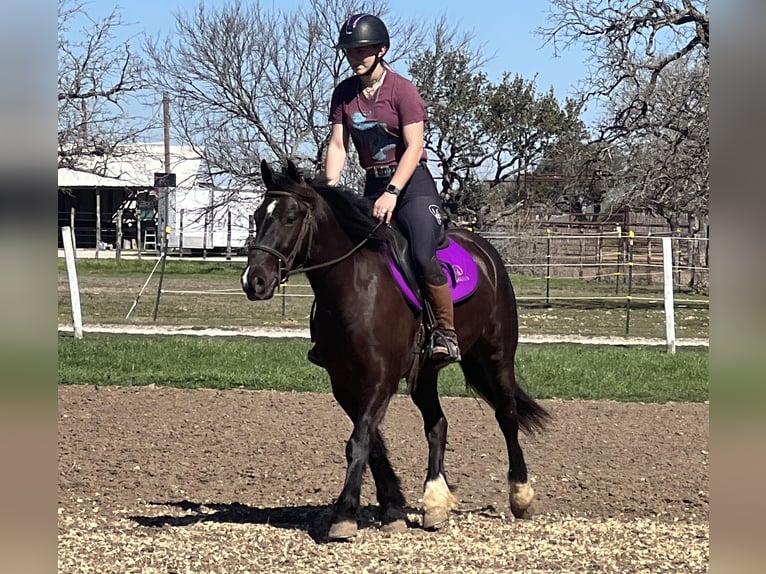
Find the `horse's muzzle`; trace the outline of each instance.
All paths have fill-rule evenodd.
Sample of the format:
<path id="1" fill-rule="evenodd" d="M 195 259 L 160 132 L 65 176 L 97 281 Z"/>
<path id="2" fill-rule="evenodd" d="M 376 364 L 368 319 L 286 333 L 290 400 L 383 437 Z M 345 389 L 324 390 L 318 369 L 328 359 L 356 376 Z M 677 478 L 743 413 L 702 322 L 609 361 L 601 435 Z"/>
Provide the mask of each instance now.
<path id="1" fill-rule="evenodd" d="M 260 273 L 248 266 L 244 271 L 241 278 L 241 283 L 243 290 L 250 301 L 266 300 L 272 298 L 279 283 L 279 277 L 274 274 Z"/>

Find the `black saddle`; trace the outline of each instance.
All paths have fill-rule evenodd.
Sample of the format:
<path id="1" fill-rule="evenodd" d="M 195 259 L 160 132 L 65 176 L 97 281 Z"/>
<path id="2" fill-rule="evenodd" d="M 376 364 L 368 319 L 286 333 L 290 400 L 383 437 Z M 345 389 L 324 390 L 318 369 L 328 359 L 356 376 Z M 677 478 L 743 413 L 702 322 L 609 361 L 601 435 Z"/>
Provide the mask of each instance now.
<path id="1" fill-rule="evenodd" d="M 391 257 L 414 292 L 418 293 L 420 289 L 412 260 L 410 256 L 409 245 L 409 241 L 394 222 L 392 221 L 387 229 Z M 449 239 L 447 233 L 448 218 L 444 217 L 437 246 L 437 250 L 447 246 Z"/>

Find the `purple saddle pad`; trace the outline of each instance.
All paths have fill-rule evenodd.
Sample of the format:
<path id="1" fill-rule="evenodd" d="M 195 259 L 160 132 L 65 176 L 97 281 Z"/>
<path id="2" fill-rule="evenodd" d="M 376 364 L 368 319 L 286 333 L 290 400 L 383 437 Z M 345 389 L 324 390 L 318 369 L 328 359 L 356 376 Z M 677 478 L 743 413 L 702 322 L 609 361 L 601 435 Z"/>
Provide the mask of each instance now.
<path id="1" fill-rule="evenodd" d="M 446 246 L 438 250 L 436 254 L 444 270 L 452 294 L 453 302 L 458 302 L 470 296 L 476 289 L 478 282 L 478 268 L 470 253 L 456 241 L 449 239 Z M 389 253 L 388 258 L 388 264 L 392 274 L 409 304 L 419 311 L 422 310 L 422 303 L 419 296 L 405 278 L 398 266 Z"/>

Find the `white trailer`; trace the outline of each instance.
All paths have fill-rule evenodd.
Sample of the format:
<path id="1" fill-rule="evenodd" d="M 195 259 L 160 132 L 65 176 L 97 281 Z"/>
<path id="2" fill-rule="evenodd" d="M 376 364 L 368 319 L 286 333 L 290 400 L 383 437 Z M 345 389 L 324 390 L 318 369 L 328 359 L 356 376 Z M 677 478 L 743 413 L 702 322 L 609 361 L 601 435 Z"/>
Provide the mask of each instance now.
<path id="1" fill-rule="evenodd" d="M 237 250 L 243 247 L 249 233 L 249 220 L 262 199 L 262 193 L 254 190 L 221 190 L 205 186 L 187 188 L 181 187 L 171 188 L 168 195 L 168 221 L 170 229 L 167 245 L 171 248 L 219 250 L 226 249 L 231 234 L 230 242 L 232 250 Z"/>

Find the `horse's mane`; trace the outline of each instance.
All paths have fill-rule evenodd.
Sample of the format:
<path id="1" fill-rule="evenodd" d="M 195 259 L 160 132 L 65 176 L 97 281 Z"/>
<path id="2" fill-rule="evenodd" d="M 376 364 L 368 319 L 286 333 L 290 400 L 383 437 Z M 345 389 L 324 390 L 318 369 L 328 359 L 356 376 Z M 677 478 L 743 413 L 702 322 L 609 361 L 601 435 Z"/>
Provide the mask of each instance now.
<path id="1" fill-rule="evenodd" d="M 360 242 L 368 238 L 370 246 L 379 247 L 389 242 L 390 231 L 386 225 L 379 225 L 379 220 L 371 215 L 373 203 L 371 199 L 359 195 L 357 190 L 342 186 L 330 186 L 325 176 L 321 175 L 308 181 L 309 185 L 329 204 L 339 223 L 353 242 Z"/>
<path id="2" fill-rule="evenodd" d="M 313 191 L 311 188 L 296 182 L 286 175 L 282 173 L 272 173 L 273 181 L 277 188 L 288 192 L 296 196 L 297 198 L 309 203 L 313 202 Z"/>

